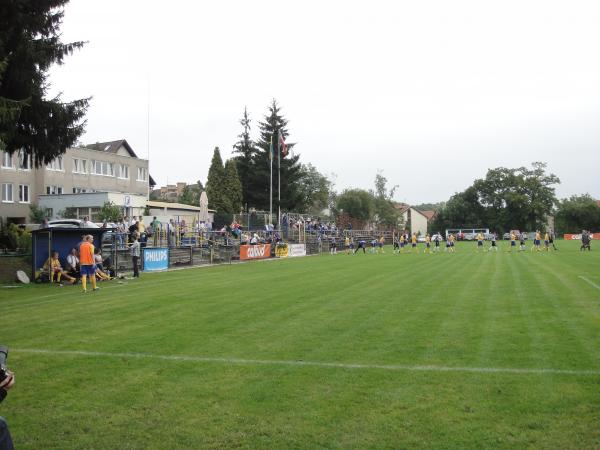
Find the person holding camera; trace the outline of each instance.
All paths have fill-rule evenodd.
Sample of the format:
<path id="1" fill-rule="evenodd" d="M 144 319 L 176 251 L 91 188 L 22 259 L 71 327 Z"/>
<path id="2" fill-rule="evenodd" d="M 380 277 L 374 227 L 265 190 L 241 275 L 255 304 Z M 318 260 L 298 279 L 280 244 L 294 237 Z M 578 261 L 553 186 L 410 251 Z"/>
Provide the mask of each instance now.
<path id="1" fill-rule="evenodd" d="M 15 378 L 14 373 L 6 369 L 5 363 L 8 352 L 7 347 L 0 346 L 0 402 L 2 402 L 7 395 L 7 391 L 13 387 L 15 382 Z M 14 446 L 12 440 L 7 424 L 4 418 L 0 417 L 0 450 L 14 450 Z"/>

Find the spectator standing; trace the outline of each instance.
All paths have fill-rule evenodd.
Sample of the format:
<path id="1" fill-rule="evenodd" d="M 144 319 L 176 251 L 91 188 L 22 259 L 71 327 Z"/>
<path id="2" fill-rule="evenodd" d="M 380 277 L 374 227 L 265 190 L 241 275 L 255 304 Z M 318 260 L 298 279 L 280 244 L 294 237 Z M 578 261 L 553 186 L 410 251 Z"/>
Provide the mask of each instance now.
<path id="1" fill-rule="evenodd" d="M 132 236 L 133 241 L 130 248 L 130 253 L 132 258 L 133 268 L 133 278 L 139 278 L 139 271 L 138 266 L 140 254 L 140 245 L 137 234 L 134 233 Z"/>
<path id="2" fill-rule="evenodd" d="M 147 239 L 146 227 L 143 221 L 143 217 L 139 215 L 139 219 L 137 224 L 138 226 L 138 233 L 140 240 L 141 246 L 145 248 Z"/>
<path id="3" fill-rule="evenodd" d="M 152 234 L 153 240 L 153 246 L 157 247 L 158 243 L 158 237 L 161 225 L 160 221 L 158 220 L 156 216 L 154 216 L 152 221 L 150 224 L 150 229 Z"/>
<path id="4" fill-rule="evenodd" d="M 129 233 L 129 242 L 132 243 L 133 241 L 133 235 L 138 233 L 138 224 L 134 217 L 128 229 Z"/>
<path id="5" fill-rule="evenodd" d="M 82 224 L 84 228 L 89 228 L 94 227 L 94 224 L 89 220 L 88 216 L 84 216 Z"/>

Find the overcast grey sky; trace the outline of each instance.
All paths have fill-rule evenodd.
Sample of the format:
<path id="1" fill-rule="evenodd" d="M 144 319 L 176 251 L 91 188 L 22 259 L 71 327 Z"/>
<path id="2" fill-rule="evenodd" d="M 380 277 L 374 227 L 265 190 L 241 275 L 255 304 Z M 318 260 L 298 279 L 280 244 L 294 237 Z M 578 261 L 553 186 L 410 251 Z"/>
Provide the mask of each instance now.
<path id="1" fill-rule="evenodd" d="M 160 185 L 167 182 L 205 180 L 213 148 L 218 145 L 226 159 L 241 129 L 238 122 L 246 105 L 253 120 L 253 136 L 271 99 L 276 97 L 289 121 L 290 138 L 304 163 L 313 163 L 322 173 L 336 173 L 336 188 L 370 187 L 379 168 L 392 184 L 400 184 L 396 199 L 413 203 L 443 200 L 466 187 L 493 166 L 518 167 L 541 159 L 561 178 L 559 197 L 586 192 L 600 199 L 600 25 L 600 2 L 594 1 L 322 1 L 196 1 L 72 0 L 65 10 L 63 41 L 86 40 L 90 43 L 52 71 L 53 92 L 62 91 L 65 99 L 93 96 L 83 143 L 126 138 L 140 157 L 147 157 L 147 104 L 150 97 L 150 172 Z"/>

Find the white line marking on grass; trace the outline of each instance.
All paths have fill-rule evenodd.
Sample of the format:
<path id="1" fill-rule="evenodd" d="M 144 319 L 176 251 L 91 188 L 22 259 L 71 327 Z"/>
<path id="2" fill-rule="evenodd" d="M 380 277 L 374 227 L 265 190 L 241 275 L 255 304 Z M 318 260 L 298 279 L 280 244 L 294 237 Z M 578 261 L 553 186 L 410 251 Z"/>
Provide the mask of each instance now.
<path id="1" fill-rule="evenodd" d="M 309 361 L 299 360 L 274 360 L 252 359 L 174 355 L 158 355 L 142 353 L 120 353 L 71 350 L 25 349 L 12 349 L 11 352 L 37 354 L 94 357 L 130 358 L 209 363 L 216 363 L 246 365 L 262 365 L 333 368 L 363 370 L 371 370 L 375 369 L 382 370 L 422 372 L 456 372 L 479 373 L 522 374 L 542 375 L 547 374 L 585 376 L 600 376 L 600 370 L 579 370 L 544 368 L 512 368 L 490 367 L 461 367 L 426 365 L 369 364 Z"/>
<path id="2" fill-rule="evenodd" d="M 587 278 L 582 276 L 578 276 L 592 286 L 599 290 L 600 290 L 600 286 L 593 282 Z"/>

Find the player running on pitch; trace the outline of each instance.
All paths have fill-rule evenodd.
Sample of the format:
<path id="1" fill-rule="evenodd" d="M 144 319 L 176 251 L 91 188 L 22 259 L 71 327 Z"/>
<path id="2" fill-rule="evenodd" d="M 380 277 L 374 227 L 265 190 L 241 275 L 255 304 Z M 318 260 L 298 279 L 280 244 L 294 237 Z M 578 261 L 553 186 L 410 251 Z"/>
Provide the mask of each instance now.
<path id="1" fill-rule="evenodd" d="M 478 254 L 482 249 L 483 251 L 483 245 L 484 237 L 482 233 L 480 233 L 482 232 L 478 233 L 476 237 L 477 243 L 477 250 Z"/>
<path id="2" fill-rule="evenodd" d="M 489 249 L 488 247 L 488 252 L 493 251 L 491 250 L 498 251 L 497 240 L 496 233 L 492 232 L 490 238 L 491 243 Z"/>
<path id="3" fill-rule="evenodd" d="M 534 241 L 534 242 L 531 248 L 531 251 L 541 251 L 541 235 L 540 230 L 536 230 Z"/>
<path id="4" fill-rule="evenodd" d="M 442 238 L 439 232 L 434 236 L 433 241 L 434 239 L 434 247 L 433 252 L 437 253 L 438 252 L 440 251 L 440 242 Z"/>
<path id="5" fill-rule="evenodd" d="M 385 240 L 384 236 L 381 236 L 378 243 L 379 251 L 381 253 L 385 253 L 384 247 L 385 241 Z"/>
<path id="6" fill-rule="evenodd" d="M 399 253 L 400 250 L 399 239 L 398 235 L 395 232 L 393 235 L 393 252 L 394 254 Z"/>
<path id="7" fill-rule="evenodd" d="M 350 238 L 347 234 L 344 240 L 345 253 L 348 254 L 351 252 L 350 242 Z"/>
<path id="8" fill-rule="evenodd" d="M 413 252 L 416 254 L 420 253 L 419 252 L 417 246 L 417 237 L 416 233 L 413 233 L 411 239 L 411 243 Z"/>
<path id="9" fill-rule="evenodd" d="M 510 234 L 510 246 L 508 252 L 512 252 L 513 248 L 516 248 L 516 239 L 517 237 L 513 231 L 511 231 Z"/>
<path id="10" fill-rule="evenodd" d="M 357 247 L 354 251 L 354 255 L 355 254 L 361 249 L 364 251 L 362 252 L 366 254 L 366 241 L 364 240 L 360 240 Z"/>
<path id="11" fill-rule="evenodd" d="M 427 233 L 425 237 L 425 241 L 426 247 L 424 250 L 424 253 L 431 253 L 431 238 L 429 234 Z"/>
<path id="12" fill-rule="evenodd" d="M 520 250 L 518 251 L 525 251 L 526 249 L 525 241 L 526 237 L 526 234 L 522 232 L 521 233 L 519 237 L 520 245 Z"/>
<path id="13" fill-rule="evenodd" d="M 332 255 L 337 254 L 337 246 L 336 237 L 334 236 L 331 237 L 330 246 L 330 254 Z"/>

